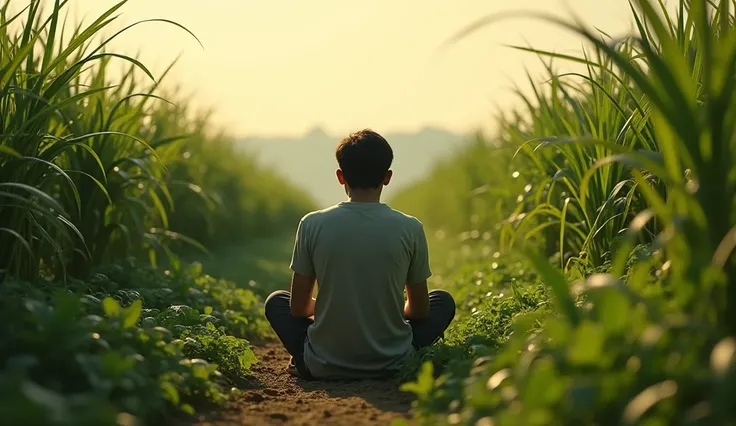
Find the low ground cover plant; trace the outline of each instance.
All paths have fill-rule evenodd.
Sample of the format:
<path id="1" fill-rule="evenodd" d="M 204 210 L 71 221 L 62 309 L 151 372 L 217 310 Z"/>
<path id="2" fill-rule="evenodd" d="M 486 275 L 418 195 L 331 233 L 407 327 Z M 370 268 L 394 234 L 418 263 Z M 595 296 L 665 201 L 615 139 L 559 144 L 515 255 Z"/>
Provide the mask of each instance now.
<path id="1" fill-rule="evenodd" d="M 257 361 L 247 339 L 264 337 L 268 331 L 262 316 L 262 301 L 249 291 L 202 274 L 199 264 L 176 271 L 162 271 L 131 261 L 106 267 L 96 272 L 87 280 L 71 280 L 66 283 L 38 281 L 30 282 L 9 280 L 0 287 L 0 314 L 1 320 L 0 369 L 0 415 L 12 424 L 57 425 L 91 425 L 114 424 L 121 415 L 154 424 L 180 414 L 193 414 L 195 407 L 224 403 L 237 388 L 247 384 L 250 366 Z"/>

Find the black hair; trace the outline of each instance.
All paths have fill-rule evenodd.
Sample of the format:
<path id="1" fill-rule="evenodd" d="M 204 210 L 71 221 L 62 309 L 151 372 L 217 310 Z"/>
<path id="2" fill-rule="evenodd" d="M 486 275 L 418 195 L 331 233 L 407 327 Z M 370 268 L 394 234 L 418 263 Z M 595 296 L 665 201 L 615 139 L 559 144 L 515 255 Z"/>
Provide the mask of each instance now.
<path id="1" fill-rule="evenodd" d="M 369 129 L 365 129 L 351 134 L 339 142 L 336 151 L 336 157 L 340 168 L 349 187 L 355 189 L 365 189 L 376 188 L 381 186 L 391 166 L 393 159 L 393 151 L 386 139 L 376 132 Z"/>

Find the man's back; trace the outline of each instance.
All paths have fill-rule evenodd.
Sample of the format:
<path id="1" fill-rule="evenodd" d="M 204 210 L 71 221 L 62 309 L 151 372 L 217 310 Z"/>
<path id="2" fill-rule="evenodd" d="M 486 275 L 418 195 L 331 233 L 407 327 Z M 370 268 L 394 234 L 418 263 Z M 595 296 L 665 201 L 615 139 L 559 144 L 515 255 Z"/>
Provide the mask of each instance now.
<path id="1" fill-rule="evenodd" d="M 403 290 L 406 283 L 422 282 L 430 276 L 426 240 L 421 222 L 380 203 L 344 202 L 330 208 L 308 214 L 300 223 L 291 267 L 294 272 L 317 278 L 318 293 L 315 309 L 315 323 L 309 328 L 304 350 L 304 358 L 306 365 L 314 376 L 325 378 L 381 376 L 397 368 L 399 363 L 413 352 L 411 327 L 403 318 L 404 301 Z"/>
<path id="2" fill-rule="evenodd" d="M 380 203 L 382 188 L 390 183 L 392 173 L 393 150 L 383 137 L 369 128 L 350 135 L 339 142 L 335 154 L 339 167 L 335 173 L 349 200 L 327 209 L 306 215 L 299 224 L 291 267 L 293 271 L 290 291 L 278 290 L 269 295 L 264 304 L 265 315 L 279 339 L 292 357 L 291 372 L 307 379 L 364 378 L 388 375 L 416 348 L 427 347 L 440 339 L 454 317 L 455 303 L 451 295 L 443 290 L 428 291 L 426 279 L 431 275 L 426 238 L 420 221 Z M 316 283 L 319 291 L 316 301 L 312 298 Z M 403 297 L 404 287 L 407 291 L 406 304 Z"/>

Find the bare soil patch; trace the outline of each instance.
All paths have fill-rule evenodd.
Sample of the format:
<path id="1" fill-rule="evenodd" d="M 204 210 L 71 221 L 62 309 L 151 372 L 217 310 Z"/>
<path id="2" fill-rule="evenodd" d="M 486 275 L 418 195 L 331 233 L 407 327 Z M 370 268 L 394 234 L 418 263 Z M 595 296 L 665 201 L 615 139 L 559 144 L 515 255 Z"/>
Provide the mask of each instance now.
<path id="1" fill-rule="evenodd" d="M 393 419 L 404 417 L 408 419 L 412 396 L 399 391 L 399 382 L 393 380 L 387 381 L 343 381 L 337 382 L 307 381 L 290 376 L 286 370 L 289 359 L 288 353 L 278 343 L 263 343 L 253 348 L 260 362 L 252 367 L 255 376 L 252 385 L 239 400 L 235 401 L 230 409 L 225 412 L 203 417 L 195 425 L 201 426 L 268 425 L 343 425 L 358 426 L 389 425 Z"/>

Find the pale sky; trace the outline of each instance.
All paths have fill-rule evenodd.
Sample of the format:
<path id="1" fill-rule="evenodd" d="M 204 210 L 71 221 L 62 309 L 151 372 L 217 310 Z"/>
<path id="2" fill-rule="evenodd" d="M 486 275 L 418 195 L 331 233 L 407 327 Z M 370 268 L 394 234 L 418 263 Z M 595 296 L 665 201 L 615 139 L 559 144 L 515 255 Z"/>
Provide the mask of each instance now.
<path id="1" fill-rule="evenodd" d="M 235 135 L 301 134 L 317 124 L 332 132 L 345 132 L 369 126 L 381 132 L 412 131 L 431 124 L 459 132 L 490 126 L 494 105 L 509 106 L 516 102 L 509 89 L 514 81 L 525 85 L 524 68 L 540 73 L 537 57 L 510 49 L 503 44 L 530 44 L 536 47 L 569 52 L 579 50 L 581 40 L 560 29 L 532 19 L 515 19 L 488 27 L 437 56 L 438 47 L 460 29 L 488 13 L 516 9 L 546 11 L 567 17 L 567 6 L 588 23 L 615 35 L 630 28 L 627 0 L 516 0 L 512 2 L 469 0 L 440 1 L 436 0 L 318 0 L 309 2 L 294 0 L 129 0 L 114 28 L 149 17 L 171 19 L 191 29 L 204 44 L 204 49 L 181 30 L 158 23 L 141 25 L 120 38 L 114 49 L 132 54 L 140 51 L 143 62 L 159 72 L 179 54 L 183 54 L 168 82 L 195 94 L 198 105 L 215 107 L 217 121 Z M 71 0 L 73 9 L 88 22 L 117 1 L 105 0 Z"/>

